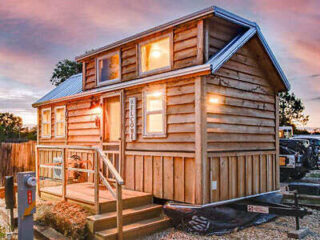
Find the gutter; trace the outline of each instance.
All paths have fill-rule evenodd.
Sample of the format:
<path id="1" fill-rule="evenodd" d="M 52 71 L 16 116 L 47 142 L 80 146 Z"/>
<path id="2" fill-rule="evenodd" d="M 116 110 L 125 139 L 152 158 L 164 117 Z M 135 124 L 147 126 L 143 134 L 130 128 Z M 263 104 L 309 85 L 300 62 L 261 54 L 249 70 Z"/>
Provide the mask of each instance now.
<path id="1" fill-rule="evenodd" d="M 209 74 L 211 73 L 211 64 L 206 63 L 206 64 L 199 65 L 183 69 L 181 69 L 160 74 L 129 81 L 125 82 L 122 82 L 103 87 L 85 91 L 80 93 L 69 96 L 51 100 L 43 102 L 37 103 L 33 103 L 31 107 L 37 107 L 48 104 L 79 98 L 101 93 L 106 92 L 117 90 L 130 87 L 137 86 L 148 83 L 165 80 L 178 77 L 199 73 L 202 73 L 202 75 Z"/>

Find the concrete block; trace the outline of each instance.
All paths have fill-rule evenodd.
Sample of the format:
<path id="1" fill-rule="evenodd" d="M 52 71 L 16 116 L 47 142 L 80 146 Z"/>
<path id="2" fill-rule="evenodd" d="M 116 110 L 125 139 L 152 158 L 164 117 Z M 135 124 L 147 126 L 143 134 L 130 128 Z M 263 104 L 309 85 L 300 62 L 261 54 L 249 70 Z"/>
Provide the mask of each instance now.
<path id="1" fill-rule="evenodd" d="M 289 237 L 287 238 L 302 239 L 307 236 L 310 232 L 308 228 L 303 228 L 299 230 L 293 230 L 288 232 L 287 236 Z"/>

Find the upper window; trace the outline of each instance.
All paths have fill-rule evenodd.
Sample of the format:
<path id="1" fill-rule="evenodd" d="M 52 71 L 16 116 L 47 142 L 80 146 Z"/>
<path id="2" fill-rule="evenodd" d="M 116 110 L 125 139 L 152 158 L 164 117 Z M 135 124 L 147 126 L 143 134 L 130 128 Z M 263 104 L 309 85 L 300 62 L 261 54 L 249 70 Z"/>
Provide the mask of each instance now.
<path id="1" fill-rule="evenodd" d="M 106 84 L 114 82 L 120 80 L 120 59 L 119 52 L 114 52 L 98 58 L 97 61 L 97 73 L 98 85 Z"/>
<path id="2" fill-rule="evenodd" d="M 153 40 L 148 41 L 140 45 L 140 73 L 147 73 L 153 71 L 165 69 L 170 67 L 170 38 L 168 35 L 167 37 L 159 39 Z"/>
<path id="3" fill-rule="evenodd" d="M 144 136 L 165 136 L 166 130 L 166 119 L 165 92 L 165 88 L 163 87 L 164 88 L 148 90 L 144 91 L 143 95 L 143 99 L 144 121 Z"/>
<path id="4" fill-rule="evenodd" d="M 47 109 L 42 109 L 41 120 L 41 137 L 44 138 L 50 138 L 51 136 L 51 108 L 45 108 Z"/>
<path id="5" fill-rule="evenodd" d="M 65 137 L 65 106 L 60 106 L 55 108 L 55 137 Z"/>

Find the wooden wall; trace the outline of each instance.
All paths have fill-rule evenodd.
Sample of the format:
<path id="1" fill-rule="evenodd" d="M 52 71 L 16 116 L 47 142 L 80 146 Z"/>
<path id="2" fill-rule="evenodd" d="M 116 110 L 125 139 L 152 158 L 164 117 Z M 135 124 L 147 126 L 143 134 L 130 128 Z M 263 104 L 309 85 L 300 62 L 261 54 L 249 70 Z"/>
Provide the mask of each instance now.
<path id="1" fill-rule="evenodd" d="M 216 17 L 212 17 L 214 18 L 207 19 L 206 22 L 208 34 L 207 37 L 208 45 L 207 50 L 208 48 L 208 58 L 212 57 L 212 56 L 220 50 L 226 45 L 235 37 L 240 33 L 243 31 L 242 28 L 233 23 L 227 21 Z"/>
<path id="2" fill-rule="evenodd" d="M 194 151 L 195 132 L 195 109 L 194 86 L 194 78 L 182 79 L 178 81 L 174 81 L 165 83 L 166 87 L 166 91 L 167 133 L 167 137 L 159 137 L 145 138 L 143 137 L 142 114 L 142 95 L 143 87 L 141 87 L 125 91 L 125 123 L 126 145 L 126 150 L 167 151 Z M 136 97 L 137 101 L 137 140 L 129 143 L 129 109 L 128 102 L 129 97 Z"/>
<path id="3" fill-rule="evenodd" d="M 212 76 L 207 76 L 207 92 L 209 101 L 207 107 L 207 117 L 208 151 L 235 151 L 258 150 L 275 150 L 276 133 L 275 126 L 276 122 L 275 101 L 276 96 L 274 91 L 257 61 L 252 55 L 248 43 Z M 210 103 L 210 98 L 214 98 L 218 99 L 218 104 Z"/>
<path id="4" fill-rule="evenodd" d="M 28 141 L 30 142 L 18 143 L 0 143 L 0 186 L 4 184 L 4 176 L 12 176 L 16 177 L 16 173 L 26 171 L 35 171 L 35 145 L 36 145 L 35 141 Z"/>
<path id="5" fill-rule="evenodd" d="M 96 64 L 95 62 L 97 57 L 102 56 L 110 52 L 117 51 L 120 49 L 121 67 L 121 81 L 126 81 L 135 79 L 140 77 L 138 68 L 139 70 L 138 62 L 139 64 L 138 48 L 139 44 L 147 40 L 163 35 L 168 34 L 172 35 L 171 63 L 172 67 L 171 69 L 167 69 L 161 72 L 174 70 L 203 63 L 203 56 L 204 52 L 203 43 L 203 19 L 195 20 L 190 22 L 165 31 L 156 33 L 152 35 L 135 41 L 105 52 L 97 54 L 97 55 L 84 60 L 83 75 L 83 89 L 86 90 L 97 87 L 96 78 Z M 160 72 L 155 72 L 147 75 L 157 74 Z"/>
<path id="6" fill-rule="evenodd" d="M 51 144 L 62 145 L 66 144 L 73 145 L 86 145 L 88 146 L 100 144 L 100 126 L 96 124 L 96 119 L 98 115 L 94 106 L 98 106 L 99 102 L 98 98 L 86 98 L 67 102 L 63 102 L 58 104 L 49 105 L 39 108 L 39 144 Z M 55 110 L 54 110 L 56 106 L 66 106 L 67 113 L 66 116 L 66 133 L 67 131 L 66 137 L 60 138 L 55 137 Z M 51 108 L 51 138 L 41 138 L 41 108 Z"/>
<path id="7" fill-rule="evenodd" d="M 210 189 L 210 201 L 213 202 L 237 198 L 277 190 L 279 189 L 279 167 L 277 164 L 275 151 L 261 151 L 257 152 L 217 153 L 209 153 L 208 157 L 210 168 L 210 181 L 215 181 L 216 189 Z"/>
<path id="8" fill-rule="evenodd" d="M 176 153 L 163 153 L 147 152 L 127 151 L 125 161 L 125 170 L 126 168 L 125 180 L 126 188 L 151 193 L 158 198 L 190 203 L 195 203 L 195 173 L 194 169 L 195 167 L 194 154 Z"/>

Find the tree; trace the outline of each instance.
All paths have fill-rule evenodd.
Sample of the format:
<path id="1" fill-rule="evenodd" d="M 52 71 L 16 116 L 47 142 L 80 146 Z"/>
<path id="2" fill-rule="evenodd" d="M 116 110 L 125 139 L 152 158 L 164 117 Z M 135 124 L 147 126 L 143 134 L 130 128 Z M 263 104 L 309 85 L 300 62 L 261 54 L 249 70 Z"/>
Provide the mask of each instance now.
<path id="1" fill-rule="evenodd" d="M 295 130 L 297 125 L 301 125 L 305 126 L 309 120 L 309 115 L 304 115 L 303 111 L 304 111 L 305 108 L 301 100 L 302 99 L 297 98 L 294 93 L 284 92 L 279 94 L 280 98 L 279 115 L 279 122 L 280 126 L 292 126 Z"/>
<path id="2" fill-rule="evenodd" d="M 21 117 L 16 116 L 11 113 L 5 112 L 7 113 L 0 113 L 0 141 L 3 141 L 7 139 L 20 137 L 19 136 L 19 134 L 22 127 L 22 121 Z"/>
<path id="3" fill-rule="evenodd" d="M 56 65 L 51 78 L 50 80 L 53 85 L 57 86 L 61 83 L 63 82 L 70 77 L 75 74 L 81 73 L 82 71 L 82 63 L 77 63 L 77 62 L 66 59 L 62 61 L 59 61 Z"/>

